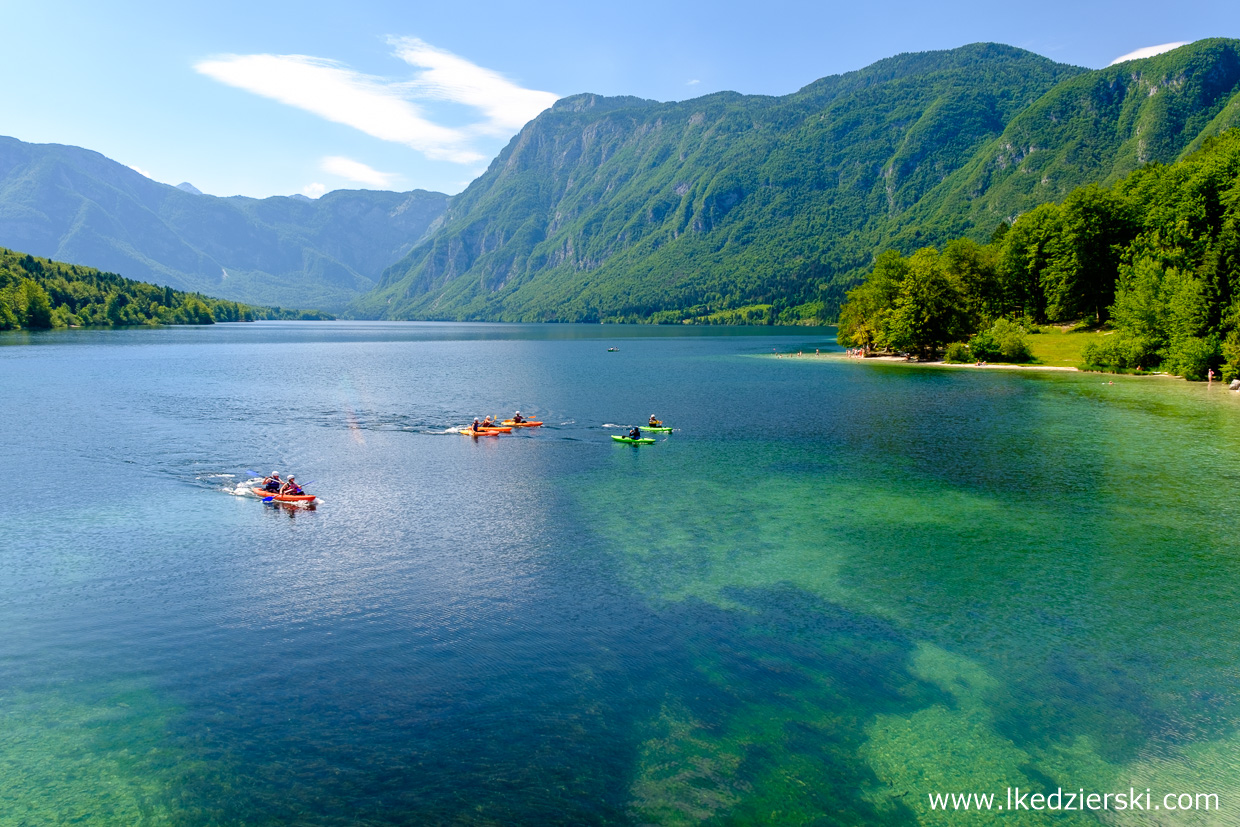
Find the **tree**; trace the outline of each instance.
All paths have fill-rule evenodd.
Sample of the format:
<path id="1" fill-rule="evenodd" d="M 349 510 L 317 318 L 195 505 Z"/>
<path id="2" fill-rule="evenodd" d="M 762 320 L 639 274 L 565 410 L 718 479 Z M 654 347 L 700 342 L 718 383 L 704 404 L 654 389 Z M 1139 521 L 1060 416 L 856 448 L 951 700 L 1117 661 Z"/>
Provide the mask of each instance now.
<path id="1" fill-rule="evenodd" d="M 879 255 L 869 278 L 860 286 L 849 292 L 846 303 L 841 308 L 836 341 L 847 346 L 869 349 L 885 346 L 888 314 L 895 303 L 902 283 L 908 272 L 908 261 L 896 251 L 890 250 Z"/>
<path id="2" fill-rule="evenodd" d="M 1122 198 L 1110 190 L 1091 185 L 1072 192 L 1059 210 L 1058 229 L 1046 247 L 1047 261 L 1041 277 L 1046 298 L 1046 314 L 1050 320 L 1069 320 L 1089 316 L 1100 322 L 1106 321 L 1114 297 L 1121 251 L 1134 237 L 1137 229 Z"/>
<path id="3" fill-rule="evenodd" d="M 932 248 L 925 248 L 913 254 L 908 260 L 908 273 L 902 282 L 887 328 L 887 344 L 895 350 L 931 356 L 948 343 L 962 338 L 967 332 L 967 320 L 962 307 L 962 297 L 944 270 L 939 254 Z"/>
<path id="4" fill-rule="evenodd" d="M 1038 323 L 1047 321 L 1047 298 L 1043 282 L 1043 275 L 1049 264 L 1054 244 L 1061 227 L 1059 207 L 1052 205 L 1042 205 L 1019 218 L 1002 238 L 998 258 L 998 272 L 1004 298 L 1004 315 L 1014 313 L 1028 316 Z"/>
<path id="5" fill-rule="evenodd" d="M 53 316 L 51 302 L 48 294 L 42 287 L 32 280 L 24 280 L 22 288 L 24 294 L 25 312 L 24 326 L 33 329 L 50 329 L 53 325 Z"/>

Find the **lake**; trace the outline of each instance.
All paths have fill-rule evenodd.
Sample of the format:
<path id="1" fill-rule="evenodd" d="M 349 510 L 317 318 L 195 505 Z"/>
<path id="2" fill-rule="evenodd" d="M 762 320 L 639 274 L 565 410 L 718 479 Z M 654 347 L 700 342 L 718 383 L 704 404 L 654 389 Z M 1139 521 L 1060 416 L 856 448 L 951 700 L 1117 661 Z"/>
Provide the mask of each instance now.
<path id="1" fill-rule="evenodd" d="M 933 794 L 1083 791 L 1218 796 L 1219 811 L 1163 814 L 1173 824 L 1240 824 L 1240 551 L 1235 484 L 1240 474 L 1240 396 L 1217 385 L 1080 373 L 923 368 L 840 358 L 832 329 L 427 324 L 321 322 L 0 335 L 0 449 L 7 478 L 0 532 L 0 824 L 373 825 L 949 824 L 979 818 L 931 808 Z M 295 475 L 323 500 L 314 510 L 267 505 L 234 492 L 238 484 L 274 469 Z M 522 411 L 546 426 L 483 440 L 453 432 L 476 416 Z M 1150 812 L 1020 812 L 1011 823 L 1152 823 Z M 647 446 L 618 445 L 608 438 L 654 413 L 677 429 Z"/>

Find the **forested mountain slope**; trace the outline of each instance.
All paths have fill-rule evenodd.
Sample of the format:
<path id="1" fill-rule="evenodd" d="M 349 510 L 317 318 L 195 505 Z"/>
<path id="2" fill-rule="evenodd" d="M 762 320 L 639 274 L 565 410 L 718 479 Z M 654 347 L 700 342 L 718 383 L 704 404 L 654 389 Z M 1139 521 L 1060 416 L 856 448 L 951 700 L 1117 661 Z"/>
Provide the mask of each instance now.
<path id="1" fill-rule="evenodd" d="M 986 232 L 1041 204 L 1060 201 L 1076 188 L 1090 183 L 1111 184 L 1149 162 L 1171 163 L 1200 147 L 1203 140 L 1240 124 L 1240 41 L 1212 38 L 1153 57 L 1124 63 L 1078 76 L 1061 83 L 1012 121 L 1002 135 L 948 180 L 908 217 L 913 231 L 932 232 L 940 238 L 978 228 Z"/>
<path id="2" fill-rule="evenodd" d="M 257 307 L 137 281 L 83 266 L 54 261 L 0 248 L 0 330 L 93 326 L 194 325 L 274 319 L 320 320 L 332 317 L 317 311 L 302 311 L 268 307 Z"/>
<path id="3" fill-rule="evenodd" d="M 95 152 L 71 146 L 30 144 L 0 136 L 0 245 L 55 259 L 120 273 L 127 277 L 247 302 L 338 309 L 372 286 L 384 268 L 409 251 L 444 210 L 448 196 L 429 192 L 335 191 L 315 200 L 298 197 L 220 198 L 158 183 Z"/>
<path id="4" fill-rule="evenodd" d="M 782 320 L 833 317 L 843 295 L 886 246 L 910 249 L 961 234 L 987 236 L 1001 220 L 1064 195 L 1080 183 L 1111 181 L 1149 160 L 1171 160 L 1240 119 L 1237 41 L 1210 39 L 1155 57 L 1093 72 L 1064 65 L 1012 47 L 981 43 L 949 51 L 896 56 L 850 74 L 824 78 L 789 96 L 774 98 L 723 93 L 677 103 L 580 95 L 562 100 L 524 128 L 478 180 L 452 201 L 441 228 L 385 273 L 379 288 L 352 305 L 357 314 L 390 318 L 541 320 Z"/>

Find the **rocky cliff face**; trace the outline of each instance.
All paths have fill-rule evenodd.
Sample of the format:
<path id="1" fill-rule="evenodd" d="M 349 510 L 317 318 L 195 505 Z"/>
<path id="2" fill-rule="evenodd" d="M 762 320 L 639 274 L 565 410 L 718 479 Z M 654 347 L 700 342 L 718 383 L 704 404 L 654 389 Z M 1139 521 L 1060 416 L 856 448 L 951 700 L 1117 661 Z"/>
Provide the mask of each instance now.
<path id="1" fill-rule="evenodd" d="M 677 104 L 578 95 L 564 100 L 525 127 L 486 171 L 448 208 L 442 229 L 387 272 L 378 290 L 354 306 L 360 312 L 396 317 L 570 319 L 643 315 L 693 303 L 736 305 L 811 294 L 820 282 L 865 264 L 871 250 L 854 239 L 886 216 L 901 214 L 968 161 L 1017 114 L 1061 80 L 1082 72 L 1009 47 L 982 44 L 948 52 L 899 56 L 859 72 L 818 81 L 795 94 L 778 98 L 722 93 Z"/>

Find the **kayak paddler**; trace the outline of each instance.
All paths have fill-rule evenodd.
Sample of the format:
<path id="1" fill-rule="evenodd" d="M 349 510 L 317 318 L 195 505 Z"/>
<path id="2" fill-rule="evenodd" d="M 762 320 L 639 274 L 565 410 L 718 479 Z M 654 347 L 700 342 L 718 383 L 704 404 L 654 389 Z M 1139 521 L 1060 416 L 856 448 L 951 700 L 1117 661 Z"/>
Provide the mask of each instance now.
<path id="1" fill-rule="evenodd" d="M 513 423 L 519 424 L 525 421 L 522 416 L 520 411 L 516 411 L 513 418 Z"/>
<path id="2" fill-rule="evenodd" d="M 479 419 L 475 417 L 471 426 L 471 431 L 477 432 L 481 429 L 482 425 Z"/>
<path id="3" fill-rule="evenodd" d="M 650 427 L 659 427 L 661 423 L 656 417 L 655 414 L 651 414 L 648 423 Z"/>
<path id="4" fill-rule="evenodd" d="M 275 493 L 279 491 L 284 484 L 278 472 L 274 471 L 269 476 L 263 480 L 262 487 L 264 491 Z"/>
<path id="5" fill-rule="evenodd" d="M 299 485 L 295 483 L 295 477 L 291 474 L 286 483 L 280 488 L 279 493 L 283 495 L 290 495 L 299 496 L 304 494 L 303 490 Z"/>
<path id="6" fill-rule="evenodd" d="M 635 440 L 641 438 L 641 432 L 639 426 L 635 426 L 629 431 L 628 437 Z"/>

